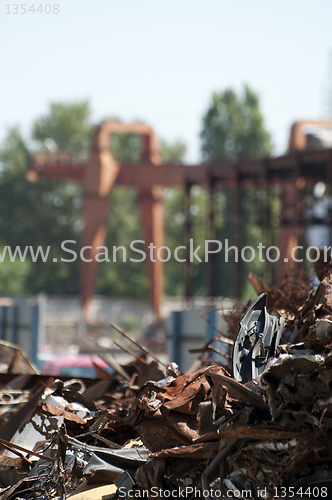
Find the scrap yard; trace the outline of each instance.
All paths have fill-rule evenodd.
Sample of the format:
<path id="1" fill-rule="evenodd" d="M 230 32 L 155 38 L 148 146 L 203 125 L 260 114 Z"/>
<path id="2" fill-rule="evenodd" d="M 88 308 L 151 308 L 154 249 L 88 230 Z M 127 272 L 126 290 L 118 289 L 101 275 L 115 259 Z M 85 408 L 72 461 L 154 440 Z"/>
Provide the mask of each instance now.
<path id="1" fill-rule="evenodd" d="M 182 374 L 175 363 L 165 364 L 150 356 L 144 347 L 135 341 L 136 356 L 131 363 L 122 366 L 108 358 L 113 374 L 97 366 L 97 379 L 60 379 L 39 375 L 23 353 L 5 344 L 1 346 L 1 389 L 0 466 L 1 500 L 64 498 L 82 499 L 141 498 L 227 498 L 332 498 L 332 455 L 331 444 L 332 422 L 332 264 L 320 268 L 319 285 L 313 290 L 308 290 L 303 276 L 294 283 L 294 276 L 286 278 L 281 289 L 269 287 L 251 274 L 250 279 L 260 294 L 255 301 L 228 314 L 228 334 L 219 334 L 202 350 L 194 369 Z M 220 340 L 229 348 L 224 351 L 224 362 L 213 362 L 213 342 Z"/>
<path id="2" fill-rule="evenodd" d="M 62 297 L 48 298 L 42 293 L 31 299 L 0 298 L 0 500 L 44 500 L 48 499 L 99 500 L 142 498 L 209 498 L 332 498 L 332 263 L 327 248 L 307 244 L 320 226 L 327 242 L 330 229 L 331 148 L 310 148 L 310 134 L 304 134 L 308 122 L 296 122 L 291 129 L 289 154 L 275 158 L 193 166 L 160 162 L 153 130 L 143 124 L 125 125 L 110 121 L 96 127 L 87 163 L 78 163 L 67 151 L 43 152 L 31 156 L 26 183 L 32 191 L 39 177 L 73 180 L 83 187 L 83 228 L 79 287 L 80 299 Z M 137 186 L 146 250 L 153 248 L 146 269 L 151 302 L 113 301 L 108 297 L 93 299 L 97 277 L 98 249 L 105 249 L 108 195 L 114 182 Z M 204 218 L 210 242 L 220 244 L 220 212 L 235 250 L 232 261 L 221 263 L 221 256 L 205 245 L 205 259 L 196 256 L 198 264 L 189 259 L 176 260 L 187 264 L 176 270 L 174 283 L 182 283 L 183 297 L 174 297 L 165 307 L 164 290 L 169 274 L 159 251 L 164 247 L 164 187 L 169 184 L 183 186 L 181 219 L 183 246 L 174 249 L 175 257 L 180 248 L 193 252 L 191 191 L 196 187 L 200 202 L 206 196 Z M 110 148 L 111 135 L 140 139 L 142 148 L 139 161 L 131 165 L 115 161 Z M 259 277 L 251 271 L 242 249 L 239 263 L 236 256 L 255 232 L 266 239 L 256 247 L 268 256 L 272 247 L 280 258 L 259 266 Z M 194 277 L 203 275 L 204 297 L 193 297 Z M 225 279 L 233 298 L 221 298 L 216 284 Z M 265 224 L 254 224 L 251 214 L 263 213 Z M 318 122 L 317 138 L 331 122 Z M 246 300 L 245 272 L 253 299 Z M 122 267 L 126 279 L 118 277 L 123 287 L 132 274 Z M 145 335 L 138 335 L 138 317 L 145 326 Z M 217 199 L 228 202 L 219 213 Z M 28 347 L 30 358 L 16 344 Z M 264 282 L 262 268 L 272 284 Z M 130 298 L 132 284 L 124 289 Z M 114 324 L 114 318 L 119 317 L 121 326 Z M 125 322 L 134 333 L 126 332 Z M 305 252 L 306 260 L 296 258 Z"/>
<path id="3" fill-rule="evenodd" d="M 166 0 L 56 0 L 50 3 L 3 4 L 0 8 L 1 85 L 0 102 L 0 500 L 248 500 L 332 500 L 332 43 L 331 34 L 332 2 L 321 0 L 238 1 Z"/>

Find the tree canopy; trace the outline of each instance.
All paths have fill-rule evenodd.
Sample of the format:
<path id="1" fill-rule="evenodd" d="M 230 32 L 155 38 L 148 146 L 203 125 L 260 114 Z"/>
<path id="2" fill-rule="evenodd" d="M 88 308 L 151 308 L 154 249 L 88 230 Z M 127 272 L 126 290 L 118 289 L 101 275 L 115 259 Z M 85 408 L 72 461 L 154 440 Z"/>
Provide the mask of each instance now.
<path id="1" fill-rule="evenodd" d="M 203 160 L 208 161 L 222 163 L 239 161 L 245 159 L 251 159 L 270 155 L 272 150 L 272 144 L 271 137 L 265 128 L 264 121 L 259 104 L 259 98 L 257 94 L 247 86 L 245 86 L 242 94 L 237 95 L 233 89 L 228 89 L 222 92 L 214 92 L 212 96 L 212 100 L 206 113 L 203 118 L 203 125 L 201 133 L 201 145 Z"/>
<path id="2" fill-rule="evenodd" d="M 0 254 L 6 245 L 14 248 L 19 245 L 23 248 L 31 245 L 36 250 L 38 246 L 51 247 L 52 257 L 45 262 L 38 260 L 33 264 L 29 257 L 23 262 L 17 261 L 11 263 L 8 257 L 0 265 L 0 294 L 17 294 L 30 295 L 43 291 L 50 294 L 78 294 L 79 262 L 61 262 L 61 242 L 65 240 L 75 240 L 79 250 L 83 225 L 82 214 L 82 192 L 78 184 L 41 177 L 34 185 L 25 178 L 32 157 L 27 144 L 33 144 L 39 149 L 47 149 L 50 145 L 54 148 L 77 151 L 86 156 L 89 150 L 92 130 L 90 105 L 86 101 L 73 103 L 52 103 L 47 113 L 36 120 L 32 125 L 31 141 L 24 140 L 18 127 L 9 130 L 0 150 Z M 122 187 L 113 187 L 109 200 L 110 208 L 107 223 L 107 239 L 105 245 L 111 249 L 113 245 L 129 247 L 131 240 L 142 239 L 136 189 Z M 115 264 L 105 262 L 100 264 L 96 292 L 109 295 L 137 297 L 148 296 L 148 285 L 145 266 L 139 263 L 130 262 L 123 263 L 119 261 Z M 112 153 L 118 161 L 133 162 L 139 160 L 140 148 L 140 138 L 134 135 L 114 134 L 112 138 Z M 179 141 L 169 143 L 162 141 L 161 149 L 166 161 L 182 162 L 186 149 L 185 143 Z M 53 263 L 53 257 L 57 258 L 57 262 Z"/>
<path id="3" fill-rule="evenodd" d="M 68 103 L 51 103 L 49 109 L 48 113 L 34 121 L 32 128 L 32 135 L 33 139 L 43 142 L 49 138 L 54 140 L 59 150 L 67 150 L 77 152 L 83 152 L 87 153 L 90 147 L 92 127 L 91 124 L 91 111 L 89 101 L 82 102 Z"/>

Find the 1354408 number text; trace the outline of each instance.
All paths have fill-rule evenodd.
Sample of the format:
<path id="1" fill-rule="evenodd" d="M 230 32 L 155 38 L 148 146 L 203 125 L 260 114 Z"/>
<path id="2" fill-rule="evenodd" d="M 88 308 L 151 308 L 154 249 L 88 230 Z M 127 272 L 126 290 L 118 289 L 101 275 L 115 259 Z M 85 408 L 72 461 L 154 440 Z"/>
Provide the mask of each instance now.
<path id="1" fill-rule="evenodd" d="M 49 14 L 59 14 L 59 4 L 51 4 L 41 5 L 37 6 L 37 4 L 27 5 L 29 4 L 6 4 L 6 14 L 28 14 L 26 13 L 35 14 L 44 14 L 42 13 Z"/>

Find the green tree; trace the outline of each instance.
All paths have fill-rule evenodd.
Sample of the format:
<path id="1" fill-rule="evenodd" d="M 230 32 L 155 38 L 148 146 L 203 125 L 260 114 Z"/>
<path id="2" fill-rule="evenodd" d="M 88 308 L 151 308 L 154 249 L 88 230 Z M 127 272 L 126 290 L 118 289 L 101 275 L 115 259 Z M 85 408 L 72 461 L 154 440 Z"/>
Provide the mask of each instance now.
<path id="1" fill-rule="evenodd" d="M 31 246 L 36 250 L 39 245 L 45 249 L 50 246 L 50 257 L 45 263 L 38 259 L 34 264 L 29 258 L 23 263 L 18 262 L 12 263 L 6 259 L 0 266 L 0 293 L 34 294 L 42 291 L 55 294 L 76 294 L 78 289 L 79 262 L 66 263 L 61 261 L 61 242 L 68 239 L 75 240 L 80 244 L 82 221 L 81 211 L 82 205 L 81 188 L 75 184 L 41 177 L 34 185 L 27 181 L 26 176 L 31 160 L 30 152 L 18 128 L 13 128 L 8 131 L 7 136 L 0 150 L 1 171 L 0 176 L 0 247 L 7 245 L 13 248 Z M 87 102 L 71 104 L 51 104 L 49 112 L 35 121 L 32 127 L 32 139 L 37 142 L 39 149 L 47 149 L 47 138 L 60 149 L 78 150 L 86 156 L 90 146 L 91 128 L 90 120 L 91 112 Z M 13 283 L 8 287 L 11 275 Z M 53 258 L 57 258 L 57 263 L 53 262 Z"/>
<path id="2" fill-rule="evenodd" d="M 270 156 L 272 149 L 272 142 L 270 134 L 266 129 L 260 107 L 258 94 L 245 85 L 243 91 L 239 96 L 231 89 L 213 93 L 211 102 L 206 113 L 203 118 L 203 124 L 201 134 L 201 150 L 204 161 L 218 163 L 234 163 L 239 161 Z M 274 211 L 275 200 L 273 196 L 268 197 L 264 189 L 255 189 L 245 190 L 241 188 L 239 196 L 240 200 L 242 217 L 239 230 L 240 238 L 236 243 L 240 243 L 240 248 L 246 245 L 256 246 L 260 241 L 264 242 L 266 235 L 263 231 L 260 217 L 262 213 Z M 215 203 L 217 238 L 222 241 L 226 239 L 233 241 L 234 228 L 230 218 L 231 206 L 233 198 L 229 189 L 216 193 Z M 231 265 L 225 262 L 223 257 L 218 259 L 219 291 L 220 295 L 228 295 L 232 292 L 231 285 L 233 279 L 231 275 Z M 262 265 L 257 258 L 254 262 L 246 264 L 241 261 L 238 265 L 240 270 L 242 295 L 246 296 L 251 292 L 246 283 L 246 276 L 248 271 L 252 271 L 262 276 Z"/>
<path id="3" fill-rule="evenodd" d="M 201 146 L 203 158 L 205 161 L 222 163 L 239 161 L 245 159 L 251 159 L 270 155 L 272 148 L 271 136 L 265 129 L 264 121 L 259 104 L 259 98 L 257 94 L 246 85 L 242 95 L 238 96 L 231 88 L 219 93 L 215 92 L 212 96 L 212 101 L 203 119 L 203 126 L 201 134 Z"/>
<path id="4" fill-rule="evenodd" d="M 44 263 L 39 260 L 33 264 L 29 258 L 23 263 L 16 261 L 12 263 L 7 258 L 0 265 L 0 294 L 20 294 L 29 295 L 44 291 L 50 294 L 77 294 L 79 279 L 79 260 L 69 263 L 61 262 L 62 253 L 60 247 L 61 242 L 65 240 L 77 240 L 77 251 L 81 244 L 82 222 L 82 191 L 78 184 L 42 177 L 34 184 L 27 181 L 26 176 L 31 160 L 31 154 L 27 145 L 32 143 L 24 140 L 18 128 L 8 130 L 7 136 L 0 149 L 0 253 L 6 245 L 14 248 L 18 246 L 51 247 L 49 260 Z M 37 149 L 57 148 L 61 150 L 79 151 L 82 157 L 86 157 L 90 147 L 92 129 L 91 122 L 91 111 L 88 102 L 70 104 L 52 103 L 47 113 L 36 120 L 32 126 L 32 138 Z M 139 211 L 137 207 L 137 193 L 135 189 L 115 186 L 110 195 L 110 212 L 107 221 L 107 247 L 111 250 L 113 245 L 129 247 L 129 243 L 135 239 L 142 239 Z M 148 296 L 148 284 L 144 264 L 131 262 L 122 263 L 120 258 L 118 263 L 104 263 L 100 265 L 96 292 L 117 296 L 126 296 L 137 297 Z M 135 162 L 139 160 L 141 148 L 140 137 L 135 135 L 113 134 L 112 139 L 112 151 L 116 159 L 123 162 Z M 162 140 L 162 153 L 165 157 L 165 161 L 181 161 L 186 147 L 179 140 L 172 144 Z M 180 279 L 174 271 L 170 275 Z M 53 258 L 57 258 L 57 263 L 53 263 Z"/>
<path id="5" fill-rule="evenodd" d="M 160 142 L 160 153 L 164 164 L 170 164 L 183 163 L 187 152 L 187 145 L 180 139 L 175 140 L 174 142 L 170 142 L 163 139 Z"/>
<path id="6" fill-rule="evenodd" d="M 60 256 L 60 245 L 63 240 L 68 239 L 78 240 L 80 236 L 81 222 L 80 209 L 82 205 L 81 198 L 76 186 L 49 179 L 42 178 L 35 184 L 28 182 L 25 177 L 30 161 L 30 156 L 24 141 L 18 129 L 12 129 L 8 133 L 0 152 L 0 158 L 2 166 L 0 177 L 0 248 L 2 249 L 7 245 L 13 249 L 17 246 L 21 247 L 32 246 L 35 251 L 40 244 L 45 249 L 50 246 L 50 257 L 47 262 L 38 261 L 34 263 L 28 258 L 23 264 L 18 261 L 13 263 L 6 259 L 0 266 L 0 293 L 7 293 L 33 294 L 43 290 L 49 293 L 77 293 L 78 263 L 62 263 L 59 258 L 57 264 L 53 263 L 52 259 Z M 11 275 L 13 282 L 9 288 L 7 284 L 10 280 Z M 19 270 L 23 271 L 19 277 Z"/>
<path id="7" fill-rule="evenodd" d="M 54 140 L 58 149 L 86 153 L 88 152 L 90 147 L 92 127 L 91 126 L 91 111 L 89 103 L 86 101 L 73 103 L 51 103 L 49 111 L 46 115 L 41 117 L 34 122 L 32 128 L 32 135 L 33 139 L 43 142 L 49 138 Z"/>

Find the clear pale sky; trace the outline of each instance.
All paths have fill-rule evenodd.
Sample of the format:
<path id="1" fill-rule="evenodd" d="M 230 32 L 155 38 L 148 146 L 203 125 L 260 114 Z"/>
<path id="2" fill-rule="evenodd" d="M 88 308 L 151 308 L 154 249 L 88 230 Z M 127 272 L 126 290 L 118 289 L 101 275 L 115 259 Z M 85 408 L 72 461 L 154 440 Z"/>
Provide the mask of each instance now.
<path id="1" fill-rule="evenodd" d="M 138 118 L 143 119 L 154 127 L 159 136 L 171 140 L 182 138 L 189 146 L 187 161 L 194 162 L 200 160 L 199 137 L 202 117 L 207 108 L 212 92 L 232 87 L 239 91 L 245 82 L 259 93 L 267 128 L 272 133 L 277 153 L 286 150 L 290 124 L 297 119 L 326 117 L 326 95 L 328 87 L 329 54 L 332 48 L 332 2 L 328 0 L 147 0 L 56 0 L 60 10 L 59 14 L 6 14 L 8 3 L 12 12 L 14 0 L 0 0 L 0 138 L 4 137 L 7 127 L 18 124 L 27 136 L 32 120 L 46 112 L 49 101 L 91 100 L 94 122 L 114 114 L 127 121 Z M 28 9 L 34 2 L 26 0 Z M 36 9 L 40 4 L 38 0 L 34 4 Z"/>

